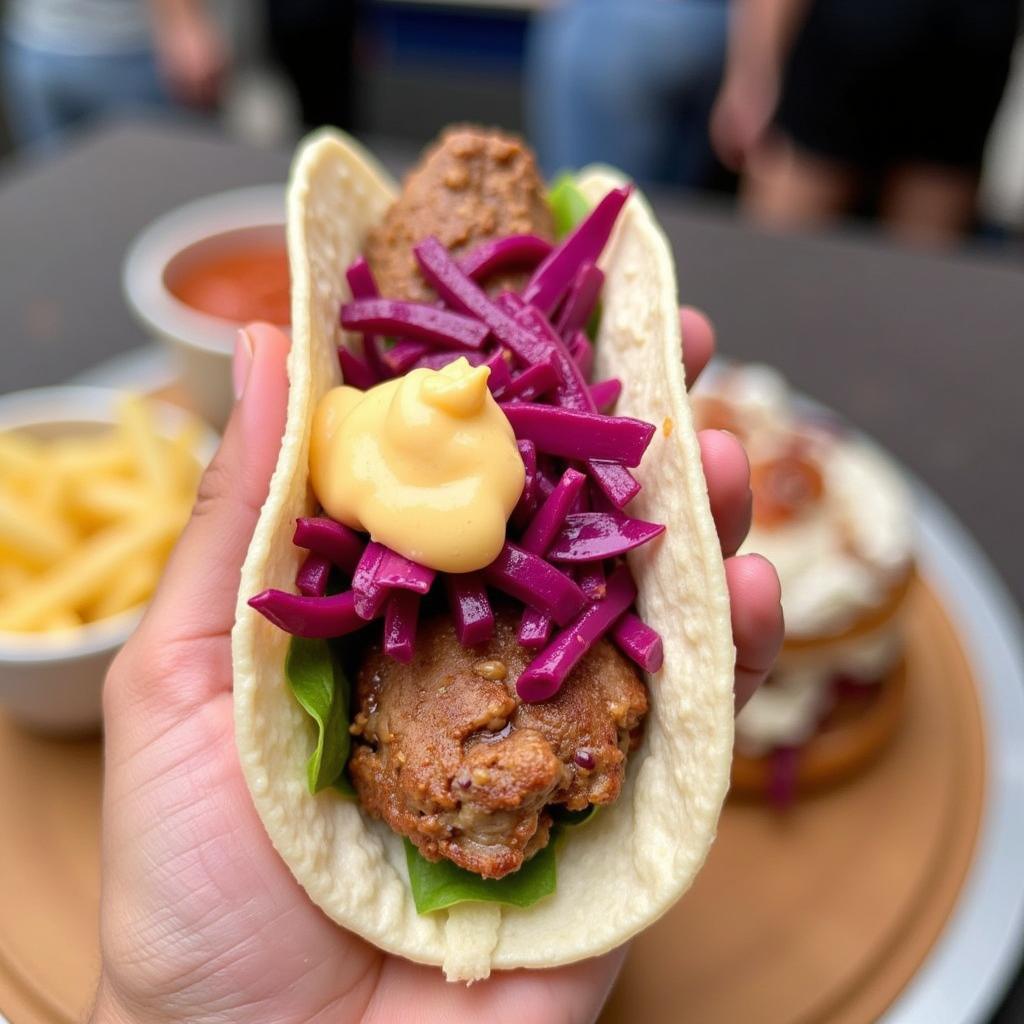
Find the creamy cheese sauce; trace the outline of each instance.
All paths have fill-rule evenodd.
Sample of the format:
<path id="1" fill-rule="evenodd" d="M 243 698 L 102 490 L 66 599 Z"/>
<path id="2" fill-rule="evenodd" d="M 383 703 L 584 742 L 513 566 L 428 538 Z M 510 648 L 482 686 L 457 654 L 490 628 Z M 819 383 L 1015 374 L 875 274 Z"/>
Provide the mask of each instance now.
<path id="1" fill-rule="evenodd" d="M 458 358 L 441 370 L 420 369 L 362 392 L 348 386 L 335 387 L 322 398 L 315 413 L 310 446 L 310 479 L 318 501 L 331 518 L 360 531 L 420 565 L 443 572 L 464 573 L 490 565 L 505 542 L 507 521 L 523 490 L 526 472 L 511 425 L 487 389 L 489 370 Z"/>

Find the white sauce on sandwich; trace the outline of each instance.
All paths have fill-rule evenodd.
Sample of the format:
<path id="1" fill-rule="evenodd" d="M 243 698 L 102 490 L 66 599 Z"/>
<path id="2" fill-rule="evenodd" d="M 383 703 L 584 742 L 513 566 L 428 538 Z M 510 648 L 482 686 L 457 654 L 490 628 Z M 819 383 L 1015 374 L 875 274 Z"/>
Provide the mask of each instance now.
<path id="1" fill-rule="evenodd" d="M 794 406 L 785 378 L 769 367 L 754 365 L 725 368 L 698 387 L 695 403 L 697 426 L 720 425 L 724 406 L 727 426 L 740 436 L 755 469 L 794 455 L 820 475 L 820 494 L 796 505 L 791 514 L 756 521 L 740 553 L 757 552 L 771 560 L 779 572 L 788 639 L 817 641 L 812 647 L 785 651 L 772 675 L 771 686 L 762 687 L 737 718 L 737 747 L 750 756 L 808 741 L 833 703 L 832 681 L 839 675 L 874 683 L 885 677 L 901 659 L 902 645 L 897 622 L 891 616 L 872 632 L 845 639 L 840 636 L 883 606 L 909 573 L 913 555 L 913 518 L 908 489 L 893 463 L 872 445 L 804 414 Z"/>

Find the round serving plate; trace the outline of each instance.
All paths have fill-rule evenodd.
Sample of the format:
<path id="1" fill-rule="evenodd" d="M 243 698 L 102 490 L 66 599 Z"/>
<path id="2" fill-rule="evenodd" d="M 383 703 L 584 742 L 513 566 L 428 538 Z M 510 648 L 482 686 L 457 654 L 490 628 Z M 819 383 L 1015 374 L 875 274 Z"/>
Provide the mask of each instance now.
<path id="1" fill-rule="evenodd" d="M 1012 600 L 974 542 L 935 496 L 916 485 L 920 576 L 911 592 L 907 618 L 908 710 L 903 730 L 873 769 L 842 787 L 802 801 L 784 815 L 751 803 L 729 803 L 723 812 L 718 839 L 691 893 L 637 941 L 601 1021 L 607 1024 L 637 1020 L 697 1024 L 756 1020 L 761 1024 L 870 1024 L 981 1024 L 992 1013 L 1020 962 L 1024 933 L 1024 696 L 1024 648 L 1020 620 Z"/>
<path id="2" fill-rule="evenodd" d="M 1019 624 L 1011 602 L 977 548 L 935 498 L 920 491 L 921 577 L 914 584 L 908 616 L 909 709 L 905 727 L 875 768 L 840 789 L 801 802 L 784 816 L 752 803 L 730 803 L 723 813 L 718 840 L 692 892 L 637 942 L 603 1019 L 607 1022 L 724 1022 L 864 1024 L 881 1019 L 888 1024 L 976 1024 L 991 1011 L 1019 959 L 1024 911 L 1024 820 L 1024 689 Z M 0 1011 L 14 1024 L 52 1024 L 83 1019 L 92 997 L 98 963 L 99 825 L 101 758 L 97 742 L 58 742 L 24 734 L 0 716 Z"/>
<path id="3" fill-rule="evenodd" d="M 977 544 L 938 499 L 919 482 L 916 488 L 923 559 L 941 599 L 956 621 L 977 681 L 987 743 L 987 779 L 983 821 L 974 859 L 954 913 L 925 963 L 886 1014 L 883 1024 L 912 1024 L 923 1021 L 945 1024 L 981 1024 L 989 1018 L 1020 968 L 1024 945 L 1024 738 L 1024 625 L 1013 599 Z"/>

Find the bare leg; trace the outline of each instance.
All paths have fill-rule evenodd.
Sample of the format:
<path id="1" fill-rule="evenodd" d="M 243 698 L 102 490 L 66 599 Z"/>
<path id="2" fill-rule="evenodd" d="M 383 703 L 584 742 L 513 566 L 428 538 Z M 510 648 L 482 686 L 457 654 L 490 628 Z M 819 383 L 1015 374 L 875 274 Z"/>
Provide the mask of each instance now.
<path id="1" fill-rule="evenodd" d="M 967 170 L 922 164 L 902 165 L 890 172 L 884 184 L 880 202 L 880 215 L 890 233 L 901 240 L 917 244 L 946 245 L 954 243 L 970 229 L 975 215 L 977 186 L 977 175 Z"/>
<path id="2" fill-rule="evenodd" d="M 819 225 L 835 220 L 848 210 L 856 197 L 859 184 L 858 174 L 852 167 L 815 155 L 796 146 L 787 139 L 775 136 L 765 141 L 751 157 L 741 187 L 741 203 L 744 210 L 754 219 L 768 225 L 787 228 Z"/>

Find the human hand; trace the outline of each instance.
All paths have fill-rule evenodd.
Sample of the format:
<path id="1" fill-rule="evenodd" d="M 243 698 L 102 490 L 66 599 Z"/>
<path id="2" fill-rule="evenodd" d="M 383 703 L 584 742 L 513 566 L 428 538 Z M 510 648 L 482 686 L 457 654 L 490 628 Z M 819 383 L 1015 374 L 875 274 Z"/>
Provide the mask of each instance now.
<path id="1" fill-rule="evenodd" d="M 219 99 L 223 78 L 227 65 L 227 53 L 219 28 L 211 17 L 200 7 L 192 3 L 173 3 L 158 7 L 154 17 L 154 35 L 157 58 L 161 73 L 172 96 L 185 105 L 202 108 L 213 107 Z"/>
<path id="2" fill-rule="evenodd" d="M 750 67 L 734 67 L 727 69 L 725 78 L 712 107 L 709 124 L 709 135 L 712 146 L 722 163 L 731 170 L 740 171 L 745 168 L 758 150 L 768 131 L 777 102 L 779 89 L 778 76 L 773 70 L 765 69 L 760 73 Z"/>
<path id="3" fill-rule="evenodd" d="M 140 627 L 112 666 L 104 693 L 106 734 L 101 921 L 102 970 L 93 1021 L 155 1024 L 259 1021 L 264 1024 L 464 1020 L 553 1022 L 593 1020 L 610 989 L 626 951 L 547 971 L 503 972 L 469 988 L 445 983 L 439 971 L 386 955 L 332 923 L 307 897 L 269 842 L 246 787 L 233 742 L 230 641 L 240 569 L 274 467 L 285 420 L 287 337 L 268 325 L 253 325 L 242 337 L 235 355 L 236 390 L 242 391 L 217 456 L 204 477 L 194 514 L 171 559 L 160 587 Z M 749 696 L 773 661 L 783 635 L 778 580 L 770 564 L 756 556 L 734 557 L 750 519 L 749 473 L 744 452 L 733 436 L 707 430 L 699 436 L 711 503 L 726 560 L 737 654 L 737 704 Z M 689 383 L 705 365 L 714 347 L 712 329 L 701 313 L 682 311 Z"/>

